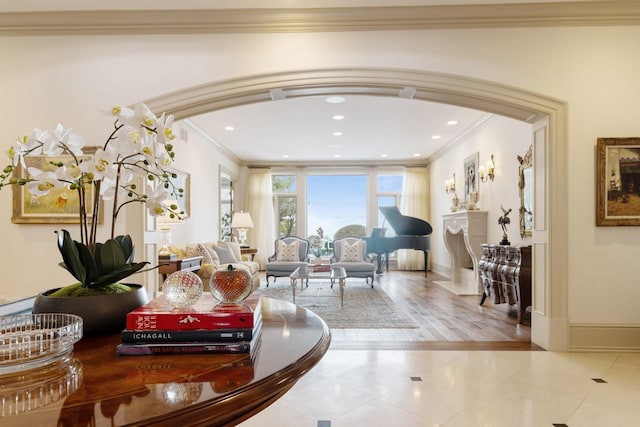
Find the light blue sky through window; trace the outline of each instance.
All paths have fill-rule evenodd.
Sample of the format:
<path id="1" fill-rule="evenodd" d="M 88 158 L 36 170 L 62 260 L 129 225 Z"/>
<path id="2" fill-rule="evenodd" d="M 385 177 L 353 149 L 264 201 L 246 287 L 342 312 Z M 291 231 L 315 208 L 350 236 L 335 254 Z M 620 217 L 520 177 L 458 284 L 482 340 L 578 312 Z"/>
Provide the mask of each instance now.
<path id="1" fill-rule="evenodd" d="M 347 225 L 356 224 L 366 226 L 367 184 L 367 177 L 363 175 L 309 175 L 307 179 L 307 211 L 308 225 L 307 236 L 315 235 L 318 228 L 322 227 L 325 238 L 331 240 L 335 232 L 340 228 Z"/>

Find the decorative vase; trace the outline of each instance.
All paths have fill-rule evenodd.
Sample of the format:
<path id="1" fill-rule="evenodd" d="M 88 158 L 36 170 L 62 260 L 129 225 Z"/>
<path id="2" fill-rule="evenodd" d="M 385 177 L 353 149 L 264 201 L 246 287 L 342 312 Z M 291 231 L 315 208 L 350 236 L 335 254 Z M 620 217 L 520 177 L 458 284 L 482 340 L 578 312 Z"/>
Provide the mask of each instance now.
<path id="1" fill-rule="evenodd" d="M 242 269 L 229 269 L 227 270 L 218 270 L 211 276 L 210 283 L 210 291 L 214 297 L 222 303 L 239 303 L 248 297 L 252 291 L 252 280 L 249 273 Z"/>
<path id="2" fill-rule="evenodd" d="M 47 296 L 60 288 L 47 290 L 36 296 L 33 307 L 33 313 L 66 313 L 78 315 L 83 319 L 83 332 L 84 336 L 116 332 L 120 332 L 124 329 L 126 321 L 126 315 L 131 311 L 147 303 L 149 299 L 146 289 L 142 286 L 137 284 L 126 284 L 135 289 L 130 292 L 100 295 L 69 297 L 51 297 Z"/>

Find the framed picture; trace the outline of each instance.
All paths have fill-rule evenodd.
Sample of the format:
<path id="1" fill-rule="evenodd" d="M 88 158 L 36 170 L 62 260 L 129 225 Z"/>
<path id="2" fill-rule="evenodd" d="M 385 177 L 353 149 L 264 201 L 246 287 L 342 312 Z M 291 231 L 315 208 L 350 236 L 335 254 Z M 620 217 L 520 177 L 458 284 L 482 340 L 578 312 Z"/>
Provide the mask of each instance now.
<path id="1" fill-rule="evenodd" d="M 596 226 L 640 226 L 640 138 L 634 137 L 627 138 L 597 138 L 596 185 Z"/>
<path id="2" fill-rule="evenodd" d="M 39 197 L 34 196 L 28 191 L 27 186 L 13 185 L 13 212 L 11 220 L 14 223 L 31 223 L 64 224 L 79 223 L 79 200 L 77 191 L 66 188 L 54 188 L 46 195 Z M 57 167 L 50 164 L 50 160 L 65 163 L 71 163 L 74 159 L 68 155 L 63 155 L 56 157 L 42 155 L 40 156 L 28 156 L 24 158 L 27 169 L 33 166 L 43 171 L 53 171 Z M 81 159 L 91 159 L 98 147 L 85 147 Z M 19 178 L 29 178 L 29 173 L 19 164 L 13 173 Z M 87 190 L 87 200 L 93 201 L 94 196 L 94 186 L 89 186 Z M 103 203 L 100 199 L 98 218 L 98 222 L 103 223 Z M 96 214 L 92 211 L 93 203 L 89 203 L 87 212 L 90 217 Z"/>
<path id="3" fill-rule="evenodd" d="M 176 170 L 177 176 L 175 179 L 171 179 L 176 188 L 181 188 L 184 190 L 181 196 L 177 196 L 177 203 L 180 211 L 184 211 L 184 220 L 190 216 L 190 174 Z"/>
<path id="4" fill-rule="evenodd" d="M 471 201 L 475 202 L 474 197 L 472 197 L 473 193 L 477 198 L 478 188 L 478 175 L 479 155 L 478 151 L 472 155 L 468 156 L 464 161 L 464 201 L 467 202 Z"/>

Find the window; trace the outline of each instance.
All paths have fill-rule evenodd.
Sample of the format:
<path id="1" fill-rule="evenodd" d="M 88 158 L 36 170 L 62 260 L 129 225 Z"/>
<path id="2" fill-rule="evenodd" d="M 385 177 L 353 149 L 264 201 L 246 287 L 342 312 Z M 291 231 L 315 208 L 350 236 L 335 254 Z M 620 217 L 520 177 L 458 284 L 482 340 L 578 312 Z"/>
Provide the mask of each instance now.
<path id="1" fill-rule="evenodd" d="M 311 246 L 311 252 L 316 256 L 330 256 L 332 252 L 331 244 L 335 237 L 335 233 L 345 226 L 360 226 L 366 231 L 367 217 L 367 175 L 308 175 L 306 180 L 307 188 L 307 233 Z"/>
<path id="2" fill-rule="evenodd" d="M 379 208 L 385 206 L 396 206 L 400 207 L 402 187 L 403 185 L 403 175 L 378 175 L 377 180 L 377 207 Z M 385 219 L 379 209 L 377 209 L 377 227 L 385 227 Z M 387 227 L 385 237 L 395 236 L 395 232 L 389 227 Z"/>
<path id="3" fill-rule="evenodd" d="M 272 189 L 274 197 L 274 206 L 278 223 L 279 237 L 297 236 L 297 211 L 296 176 L 292 175 L 273 175 L 272 180 Z"/>
<path id="4" fill-rule="evenodd" d="M 230 175 L 224 172 L 220 172 L 220 240 L 225 241 L 231 241 L 231 220 L 233 209 L 233 183 Z"/>

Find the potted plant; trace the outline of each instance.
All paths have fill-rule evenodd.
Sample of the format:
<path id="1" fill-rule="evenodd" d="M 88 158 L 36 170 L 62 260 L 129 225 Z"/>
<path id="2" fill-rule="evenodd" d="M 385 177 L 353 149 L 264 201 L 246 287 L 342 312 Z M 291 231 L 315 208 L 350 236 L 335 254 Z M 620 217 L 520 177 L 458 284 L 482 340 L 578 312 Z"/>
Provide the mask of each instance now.
<path id="1" fill-rule="evenodd" d="M 172 130 L 173 116 L 156 116 L 142 103 L 132 108 L 115 106 L 107 114 L 115 117 L 114 128 L 102 146 L 97 148 L 93 156 L 83 156 L 84 138 L 59 124 L 53 132 L 36 129 L 16 142 L 7 151 L 13 162 L 5 167 L 0 175 L 0 189 L 10 185 L 25 186 L 31 195 L 37 198 L 45 195 L 55 188 L 65 187 L 78 195 L 79 240 L 74 240 L 67 230 L 57 230 L 57 245 L 62 258 L 60 265 L 72 274 L 78 282 L 64 287 L 45 291 L 36 297 L 33 312 L 66 312 L 83 316 L 85 333 L 112 331 L 123 327 L 126 313 L 148 301 L 145 289 L 139 285 L 123 284 L 123 280 L 142 270 L 149 262 L 134 262 L 134 246 L 129 235 L 115 235 L 116 220 L 123 207 L 131 203 L 144 203 L 153 216 L 168 214 L 179 217 L 183 214 L 175 204 L 167 205 L 165 201 L 182 197 L 183 189 L 175 187 L 172 180 L 178 176 L 172 167 L 174 156 L 172 141 L 174 137 Z M 99 199 L 112 200 L 110 238 L 103 242 L 97 242 Z M 47 168 L 27 167 L 25 159 L 30 156 L 41 156 L 46 160 Z M 21 177 L 15 174 L 18 164 L 29 172 Z M 71 161 L 61 161 L 62 156 L 67 156 Z"/>

